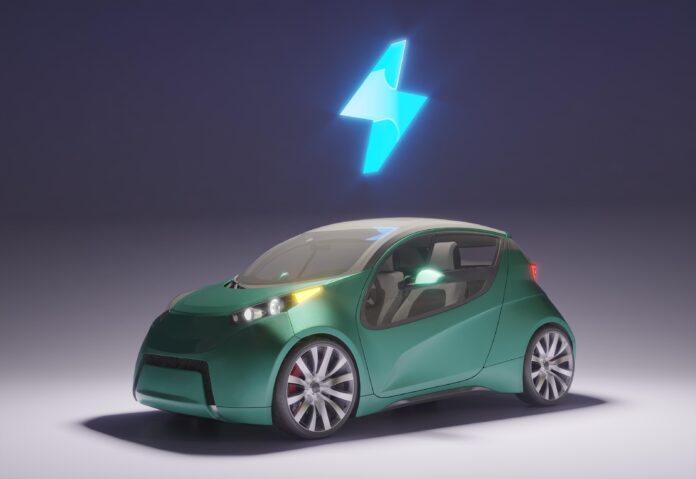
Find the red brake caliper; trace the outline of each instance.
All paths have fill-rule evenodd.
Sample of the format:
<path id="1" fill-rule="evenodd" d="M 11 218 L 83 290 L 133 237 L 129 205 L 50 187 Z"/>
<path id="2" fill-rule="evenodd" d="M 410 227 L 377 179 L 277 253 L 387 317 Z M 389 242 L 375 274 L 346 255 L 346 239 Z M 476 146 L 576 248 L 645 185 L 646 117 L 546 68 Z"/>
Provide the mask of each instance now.
<path id="1" fill-rule="evenodd" d="M 293 395 L 297 392 L 298 388 L 298 385 L 294 383 L 289 383 L 288 386 L 288 395 Z M 302 375 L 300 370 L 298 366 L 296 364 L 291 371 L 290 375 L 298 378 L 302 378 Z"/>

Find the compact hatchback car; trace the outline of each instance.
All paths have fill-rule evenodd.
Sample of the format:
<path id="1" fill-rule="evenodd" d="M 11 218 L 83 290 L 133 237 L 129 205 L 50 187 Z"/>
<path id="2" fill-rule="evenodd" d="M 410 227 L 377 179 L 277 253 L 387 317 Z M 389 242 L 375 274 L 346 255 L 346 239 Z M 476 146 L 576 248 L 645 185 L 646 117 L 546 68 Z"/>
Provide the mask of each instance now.
<path id="1" fill-rule="evenodd" d="M 481 388 L 515 394 L 532 405 L 553 405 L 567 394 L 574 375 L 574 337 L 568 325 L 536 282 L 537 269 L 506 232 L 470 223 L 431 219 L 394 218 L 346 222 L 317 228 L 287 240 L 267 251 L 236 277 L 178 296 L 151 326 L 137 359 L 133 392 L 139 402 L 158 409 L 233 422 L 271 425 L 302 438 L 320 438 L 336 432 L 352 415 L 359 416 Z"/>

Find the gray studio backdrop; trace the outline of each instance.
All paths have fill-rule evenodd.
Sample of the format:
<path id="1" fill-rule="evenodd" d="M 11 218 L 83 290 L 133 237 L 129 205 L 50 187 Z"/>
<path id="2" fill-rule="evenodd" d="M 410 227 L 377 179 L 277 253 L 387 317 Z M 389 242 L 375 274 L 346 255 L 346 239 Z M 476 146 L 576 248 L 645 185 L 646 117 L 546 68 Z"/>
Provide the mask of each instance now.
<path id="1" fill-rule="evenodd" d="M 543 469 L 572 477 L 689 477 L 696 467 L 694 349 L 696 195 L 694 160 L 696 156 L 696 11 L 693 2 L 227 2 L 26 2 L 3 3 L 0 19 L 0 335 L 0 477 L 191 477 L 306 477 L 306 463 L 339 477 L 354 477 L 357 464 L 379 475 L 461 477 L 460 472 L 498 477 L 537 477 Z M 134 358 L 150 323 L 176 294 L 235 275 L 268 247 L 307 228 L 342 220 L 384 216 L 426 216 L 470 220 L 509 231 L 539 266 L 540 282 L 577 334 L 577 374 L 570 403 L 556 412 L 535 412 L 512 399 L 489 394 L 355 421 L 331 441 L 303 445 L 286 441 L 267 429 L 193 422 L 149 411 L 133 402 L 130 391 Z M 402 37 L 410 40 L 400 86 L 430 98 L 378 177 L 359 174 L 370 125 L 336 115 L 389 43 Z"/>

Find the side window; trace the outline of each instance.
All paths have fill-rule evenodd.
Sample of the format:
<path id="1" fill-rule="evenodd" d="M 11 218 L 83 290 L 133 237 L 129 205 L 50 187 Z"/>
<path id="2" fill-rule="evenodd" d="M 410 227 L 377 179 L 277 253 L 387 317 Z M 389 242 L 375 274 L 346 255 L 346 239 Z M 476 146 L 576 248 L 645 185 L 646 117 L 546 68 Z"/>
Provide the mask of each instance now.
<path id="1" fill-rule="evenodd" d="M 464 303 L 484 293 L 494 280 L 500 242 L 496 237 L 484 235 L 464 233 L 428 235 L 416 238 L 400 246 L 382 262 L 368 290 L 363 311 L 365 322 L 372 327 L 385 328 L 422 318 Z"/>
<path id="2" fill-rule="evenodd" d="M 461 281 L 466 282 L 465 300 L 469 300 L 483 293 L 491 284 L 495 277 L 500 240 L 495 237 L 482 235 L 461 235 L 453 239 L 457 242 L 458 247 L 459 261 L 458 271 L 453 275 Z"/>

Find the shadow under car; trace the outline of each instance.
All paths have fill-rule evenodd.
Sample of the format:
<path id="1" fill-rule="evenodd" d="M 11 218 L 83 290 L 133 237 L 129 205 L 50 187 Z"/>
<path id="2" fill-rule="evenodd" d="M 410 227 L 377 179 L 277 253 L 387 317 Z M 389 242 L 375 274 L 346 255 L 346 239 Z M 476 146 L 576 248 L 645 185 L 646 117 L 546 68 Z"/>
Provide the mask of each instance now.
<path id="1" fill-rule="evenodd" d="M 151 411 L 105 415 L 87 419 L 79 424 L 90 430 L 133 443 L 175 453 L 199 455 L 257 455 L 313 447 L 320 445 L 395 435 L 472 424 L 568 411 L 606 404 L 605 400 L 589 396 L 570 393 L 560 404 L 549 407 L 532 407 L 518 400 L 515 396 L 484 391 L 477 391 L 450 399 L 416 405 L 349 420 L 339 434 L 321 440 L 305 441 L 290 438 L 272 427 L 228 423 L 158 411 Z"/>

